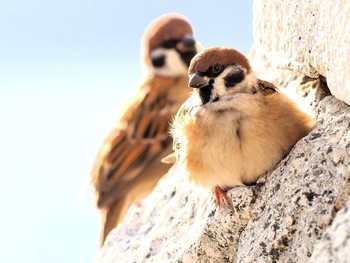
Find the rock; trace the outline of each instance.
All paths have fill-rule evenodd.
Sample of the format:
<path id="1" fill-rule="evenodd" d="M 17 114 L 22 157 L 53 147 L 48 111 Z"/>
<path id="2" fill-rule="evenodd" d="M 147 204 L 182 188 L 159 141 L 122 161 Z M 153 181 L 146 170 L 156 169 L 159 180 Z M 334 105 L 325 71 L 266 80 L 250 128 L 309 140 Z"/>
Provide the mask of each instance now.
<path id="1" fill-rule="evenodd" d="M 350 135 L 349 131 L 350 117 L 350 108 L 333 97 L 328 97 L 321 102 L 318 111 L 318 122 L 312 132 L 298 143 L 290 153 L 269 176 L 263 179 L 265 182 L 262 188 L 256 188 L 255 193 L 257 197 L 251 213 L 255 215 L 250 221 L 241 235 L 237 262 L 252 262 L 257 259 L 261 262 L 309 262 L 315 243 L 321 238 L 322 234 L 332 221 L 337 209 L 335 204 L 344 197 L 348 198 L 350 186 L 349 175 L 349 168 L 350 160 L 348 151 L 344 146 L 350 147 Z"/>
<path id="2" fill-rule="evenodd" d="M 233 211 L 223 207 L 222 212 L 217 209 L 213 193 L 199 189 L 190 184 L 182 175 L 181 170 L 174 167 L 169 173 L 167 177 L 162 179 L 155 190 L 147 200 L 142 208 L 135 208 L 128 217 L 107 239 L 105 245 L 100 252 L 98 262 L 202 262 L 208 259 L 212 262 L 232 262 L 235 257 L 235 253 L 240 234 L 250 218 L 250 205 L 253 195 L 252 189 L 244 187 L 235 188 L 230 191 L 229 196 L 233 198 Z"/>
<path id="3" fill-rule="evenodd" d="M 348 200 L 345 206 L 338 212 L 331 225 L 324 233 L 321 239 L 315 246 L 314 250 L 310 263 L 320 263 L 333 262 L 344 263 L 350 261 L 349 253 L 350 249 L 350 200 Z"/>
<path id="4" fill-rule="evenodd" d="M 350 105 L 350 72 L 349 68 L 350 50 L 350 2 L 345 0 L 341 1 L 337 0 L 317 1 L 289 0 L 255 0 L 253 6 L 254 48 L 255 52 L 264 55 L 271 64 L 272 68 L 286 68 L 301 72 L 310 77 L 316 78 L 321 75 L 327 78 L 328 85 L 333 95 Z"/>
<path id="5" fill-rule="evenodd" d="M 321 101 L 317 109 L 317 124 L 310 134 L 299 141 L 284 160 L 279 163 L 274 171 L 260 178 L 255 186 L 233 188 L 228 193 L 235 209 L 231 210 L 224 206 L 221 211 L 217 208 L 211 191 L 198 189 L 186 181 L 180 168 L 175 167 L 161 181 L 142 207 L 133 209 L 128 216 L 127 220 L 111 233 L 99 254 L 97 262 L 309 262 L 311 257 L 315 262 L 326 253 L 332 258 L 350 256 L 348 223 L 349 225 L 349 202 L 344 206 L 350 191 L 350 128 L 350 107 L 329 95 Z M 342 228 L 348 229 L 343 233 Z"/>

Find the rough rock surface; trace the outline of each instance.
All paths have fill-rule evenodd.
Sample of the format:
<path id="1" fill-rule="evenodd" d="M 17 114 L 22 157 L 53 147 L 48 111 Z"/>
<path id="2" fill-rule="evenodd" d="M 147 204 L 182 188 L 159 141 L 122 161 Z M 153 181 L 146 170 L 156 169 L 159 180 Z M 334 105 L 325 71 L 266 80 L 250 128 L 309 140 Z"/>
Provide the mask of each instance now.
<path id="1" fill-rule="evenodd" d="M 327 78 L 327 84 L 335 97 L 350 104 L 350 72 L 349 68 L 350 54 L 350 2 L 346 0 L 325 0 L 321 1 L 309 0 L 255 0 L 253 7 L 254 18 L 253 22 L 254 32 L 254 48 L 257 53 L 264 54 L 267 58 L 272 63 L 274 68 L 281 67 L 299 71 L 310 77 L 317 77 L 321 75 Z"/>
<path id="2" fill-rule="evenodd" d="M 249 189 L 242 189 L 246 195 L 240 197 L 241 203 L 235 209 L 239 209 L 240 213 L 236 213 L 225 209 L 219 214 L 215 206 L 211 193 L 194 187 L 183 177 L 180 169 L 174 167 L 169 173 L 169 175 L 160 182 L 155 190 L 145 202 L 141 208 L 134 208 L 125 222 L 112 232 L 107 239 L 105 245 L 100 252 L 99 262 L 175 262 L 183 258 L 190 262 L 191 258 L 195 259 L 198 255 L 220 261 L 225 257 L 232 241 L 237 243 L 240 229 L 249 216 L 247 209 L 253 192 Z M 229 241 L 224 237 L 230 236 Z M 223 249 L 224 253 L 217 253 Z M 240 220 L 244 223 L 237 224 Z"/>
<path id="3" fill-rule="evenodd" d="M 350 151 L 350 108 L 332 97 L 328 97 L 322 101 L 318 110 L 318 123 L 311 133 L 300 141 L 291 152 L 269 176 L 264 179 L 264 186 L 255 188 L 256 202 L 252 208 L 254 215 L 241 235 L 237 258 L 237 262 L 252 262 L 257 259 L 261 262 L 308 262 L 313 252 L 313 248 L 325 230 L 332 221 L 335 214 L 339 208 L 337 203 L 342 203 L 344 198 L 348 198 L 350 187 L 349 169 L 350 159 L 349 155 Z"/>
<path id="4" fill-rule="evenodd" d="M 350 217 L 348 196 L 350 192 L 350 107 L 331 96 L 322 100 L 317 108 L 317 124 L 310 134 L 299 141 L 286 158 L 279 163 L 274 171 L 260 178 L 255 186 L 233 188 L 228 192 L 234 208 L 230 210 L 224 206 L 220 211 L 216 206 L 212 192 L 195 188 L 183 178 L 181 170 L 175 166 L 160 183 L 142 207 L 133 209 L 125 222 L 112 232 L 99 254 L 97 262 L 311 262 L 329 262 L 326 257 L 334 259 L 340 258 L 345 262 L 350 259 L 349 240 L 349 232 Z"/>
<path id="5" fill-rule="evenodd" d="M 350 200 L 348 200 L 346 204 L 337 214 L 335 218 L 330 227 L 326 230 L 321 239 L 319 243 L 315 246 L 314 250 L 313 255 L 310 262 L 315 263 L 322 263 L 331 262 L 344 263 L 350 261 L 350 222 Z"/>

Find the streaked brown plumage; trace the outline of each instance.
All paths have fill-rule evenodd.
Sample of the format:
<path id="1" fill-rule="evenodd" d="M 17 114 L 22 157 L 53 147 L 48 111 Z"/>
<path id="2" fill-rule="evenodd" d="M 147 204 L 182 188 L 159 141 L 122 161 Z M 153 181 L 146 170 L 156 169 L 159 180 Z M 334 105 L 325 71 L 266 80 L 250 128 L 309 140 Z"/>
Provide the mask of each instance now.
<path id="1" fill-rule="evenodd" d="M 91 181 L 95 188 L 97 207 L 101 210 L 102 219 L 101 236 L 100 241 L 102 245 L 109 232 L 122 221 L 131 205 L 142 200 L 151 192 L 159 180 L 168 170 L 169 166 L 160 162 L 162 158 L 171 152 L 172 141 L 168 134 L 170 118 L 175 114 L 183 102 L 188 98 L 189 92 L 187 86 L 188 81 L 187 72 L 189 61 L 197 52 L 197 47 L 192 35 L 192 29 L 187 19 L 178 15 L 166 15 L 155 21 L 146 31 L 143 39 L 144 43 L 143 51 L 148 73 L 147 77 L 135 95 L 125 108 L 115 127 L 105 141 L 97 157 L 92 173 Z"/>
<path id="2" fill-rule="evenodd" d="M 193 58 L 189 70 L 189 84 L 194 90 L 190 98 L 186 101 L 177 114 L 172 124 L 172 135 L 174 139 L 175 151 L 178 159 L 188 173 L 189 178 L 194 182 L 204 187 L 212 187 L 216 194 L 218 204 L 220 205 L 220 195 L 225 194 L 226 190 L 234 186 L 254 183 L 260 175 L 272 169 L 289 151 L 298 140 L 309 132 L 313 125 L 311 119 L 283 94 L 277 91 L 276 87 L 272 84 L 257 78 L 245 56 L 237 50 L 230 48 L 211 48 L 202 51 Z M 226 202 L 230 205 L 225 195 Z"/>

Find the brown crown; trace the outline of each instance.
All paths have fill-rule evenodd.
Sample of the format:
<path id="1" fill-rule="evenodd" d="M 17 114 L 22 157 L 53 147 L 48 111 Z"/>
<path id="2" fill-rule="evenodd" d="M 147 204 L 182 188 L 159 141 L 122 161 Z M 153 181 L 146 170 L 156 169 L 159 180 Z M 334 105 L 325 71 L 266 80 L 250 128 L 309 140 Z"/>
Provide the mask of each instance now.
<path id="1" fill-rule="evenodd" d="M 196 72 L 205 72 L 211 66 L 215 64 L 227 65 L 230 64 L 237 64 L 241 66 L 246 69 L 248 74 L 251 70 L 251 67 L 247 58 L 239 51 L 233 48 L 212 47 L 214 48 L 209 48 L 204 50 L 196 55 L 192 60 L 189 69 L 189 74 Z"/>
<path id="2" fill-rule="evenodd" d="M 155 48 L 159 47 L 164 41 L 174 39 L 179 39 L 183 38 L 186 34 L 193 35 L 193 31 L 189 21 L 183 16 L 176 14 L 168 14 L 162 16 L 151 23 L 149 27 L 145 31 L 143 39 L 144 47 L 144 53 L 146 62 L 149 62 L 149 57 L 148 59 L 149 52 Z"/>

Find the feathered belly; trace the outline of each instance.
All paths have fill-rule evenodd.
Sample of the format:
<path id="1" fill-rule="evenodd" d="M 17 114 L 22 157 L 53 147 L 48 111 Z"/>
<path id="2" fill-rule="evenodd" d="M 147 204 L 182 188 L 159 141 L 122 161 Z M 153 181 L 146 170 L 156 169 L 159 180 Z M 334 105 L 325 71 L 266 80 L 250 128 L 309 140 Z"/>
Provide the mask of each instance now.
<path id="1" fill-rule="evenodd" d="M 189 178 L 195 183 L 204 187 L 209 187 L 218 186 L 227 187 L 239 185 L 242 185 L 241 177 L 244 172 L 240 163 L 242 163 L 242 157 L 239 138 L 237 138 L 236 130 L 235 126 L 230 127 L 230 129 L 221 129 L 220 125 L 208 129 L 197 124 L 193 129 L 188 132 L 187 142 L 185 146 L 186 157 L 185 158 L 185 167 L 189 174 Z"/>
<path id="2" fill-rule="evenodd" d="M 250 126 L 249 130 L 240 131 L 241 133 L 237 132 L 239 128 L 243 129 L 242 124 L 239 126 L 234 122 L 225 123 L 219 121 L 210 123 L 217 125 L 208 127 L 199 123 L 188 127 L 185 148 L 185 167 L 188 171 L 190 180 L 199 185 L 207 187 L 219 186 L 223 188 L 231 187 L 254 182 L 261 175 L 272 168 L 282 157 L 281 146 L 262 136 L 258 137 L 251 135 L 256 133 L 254 125 Z"/>

